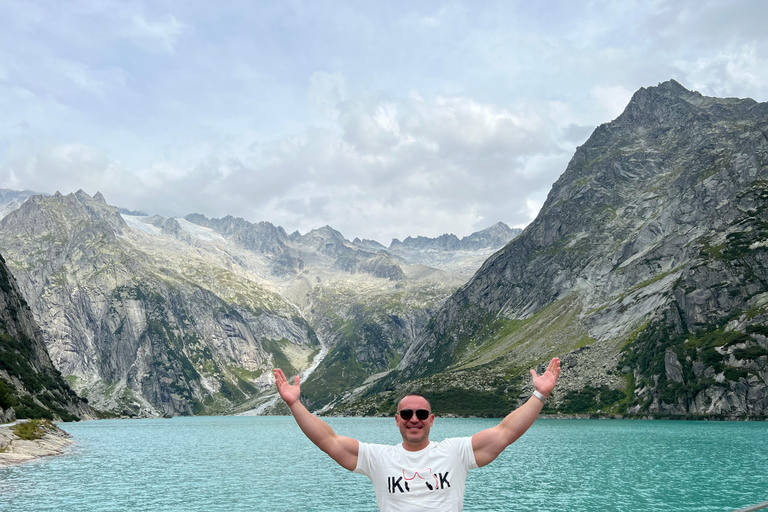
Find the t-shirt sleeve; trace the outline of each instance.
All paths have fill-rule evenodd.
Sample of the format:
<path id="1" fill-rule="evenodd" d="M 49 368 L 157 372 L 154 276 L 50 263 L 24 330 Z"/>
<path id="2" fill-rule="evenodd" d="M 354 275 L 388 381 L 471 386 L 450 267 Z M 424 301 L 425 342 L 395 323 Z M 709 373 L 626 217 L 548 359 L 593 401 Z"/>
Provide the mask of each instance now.
<path id="1" fill-rule="evenodd" d="M 461 460 L 467 468 L 472 469 L 478 468 L 474 453 L 472 446 L 472 437 L 465 437 L 463 438 L 457 438 L 456 440 L 459 444 L 459 456 Z"/>
<path id="2" fill-rule="evenodd" d="M 376 460 L 376 453 L 375 446 L 369 443 L 359 442 L 359 446 L 357 464 L 354 472 L 362 474 L 371 478 L 374 468 Z"/>

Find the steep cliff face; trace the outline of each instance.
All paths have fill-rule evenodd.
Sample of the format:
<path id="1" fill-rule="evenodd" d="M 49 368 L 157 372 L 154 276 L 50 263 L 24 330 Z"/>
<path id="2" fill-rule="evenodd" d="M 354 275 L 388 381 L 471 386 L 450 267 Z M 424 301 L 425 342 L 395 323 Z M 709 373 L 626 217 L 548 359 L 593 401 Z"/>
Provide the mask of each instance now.
<path id="1" fill-rule="evenodd" d="M 483 375 L 484 385 L 501 375 L 522 375 L 521 369 L 556 355 L 563 357 L 566 372 L 552 406 L 577 412 L 608 410 L 638 414 L 761 416 L 768 414 L 768 380 L 766 330 L 768 291 L 768 104 L 746 99 L 707 98 L 672 81 L 638 91 L 620 118 L 600 126 L 576 152 L 561 178 L 555 183 L 537 219 L 520 236 L 486 261 L 477 274 L 442 306 L 425 333 L 405 355 L 398 368 L 408 377 L 458 385 L 458 375 Z"/>
<path id="2" fill-rule="evenodd" d="M 213 265 L 197 254 L 199 250 L 175 252 L 169 248 L 188 246 L 169 235 L 167 248 L 149 234 L 129 227 L 115 207 L 108 206 L 99 193 L 93 198 L 81 191 L 73 195 L 35 196 L 0 222 L 0 244 L 41 326 L 52 359 L 74 387 L 87 395 L 95 407 L 128 415 L 168 415 L 223 411 L 252 398 L 269 385 L 269 375 L 265 373 L 276 360 L 304 368 L 319 347 L 313 331 L 295 310 L 278 295 L 227 269 L 226 264 Z"/>
<path id="3" fill-rule="evenodd" d="M 40 329 L 33 319 L 33 315 L 24 299 L 21 295 L 13 277 L 8 270 L 4 259 L 0 255 L 0 423 L 19 418 L 44 418 L 68 421 L 93 418 L 94 414 L 86 402 L 75 394 L 52 363 L 45 346 Z"/>

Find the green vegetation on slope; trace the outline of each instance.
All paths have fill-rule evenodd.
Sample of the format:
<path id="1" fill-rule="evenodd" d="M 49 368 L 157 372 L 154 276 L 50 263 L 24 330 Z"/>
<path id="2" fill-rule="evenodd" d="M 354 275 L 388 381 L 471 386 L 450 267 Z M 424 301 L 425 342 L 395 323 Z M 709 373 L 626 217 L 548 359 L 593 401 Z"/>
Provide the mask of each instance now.
<path id="1" fill-rule="evenodd" d="M 312 405 L 329 402 L 340 393 L 348 392 L 362 384 L 370 375 L 393 367 L 399 359 L 399 355 L 390 344 L 390 340 L 386 337 L 380 324 L 363 320 L 362 316 L 343 323 L 339 330 L 340 337 L 336 344 L 326 357 L 321 366 L 308 380 L 305 387 L 307 395 L 312 397 Z"/>
<path id="2" fill-rule="evenodd" d="M 679 404 L 687 409 L 703 390 L 713 387 L 729 388 L 731 382 L 747 378 L 754 373 L 749 367 L 729 365 L 730 353 L 738 360 L 754 360 L 763 356 L 768 356 L 768 352 L 757 343 L 752 334 L 766 331 L 765 326 L 748 326 L 744 332 L 736 330 L 726 330 L 725 326 L 731 319 L 739 317 L 742 313 L 735 313 L 697 333 L 692 333 L 683 328 L 683 333 L 678 333 L 673 326 L 680 324 L 671 318 L 675 313 L 669 309 L 662 318 L 646 327 L 625 347 L 620 366 L 628 366 L 637 370 L 641 375 L 634 387 L 641 388 L 656 388 L 659 402 L 670 405 Z M 665 362 L 667 351 L 674 352 L 681 369 L 683 382 L 668 379 Z M 654 397 L 648 394 L 641 406 L 647 409 Z M 743 344 L 747 347 L 728 351 L 731 346 Z M 718 382 L 714 377 L 721 373 L 726 380 Z M 700 364 L 698 373 L 693 367 Z"/>
<path id="3" fill-rule="evenodd" d="M 487 312 L 474 305 L 464 306 L 461 315 L 462 320 L 453 329 L 438 338 L 438 346 L 451 346 L 452 350 L 443 350 L 438 354 L 432 354 L 433 361 L 424 367 L 423 376 L 447 371 L 467 369 L 489 365 L 507 369 L 530 367 L 553 357 L 594 343 L 579 320 L 580 304 L 574 295 L 554 302 L 530 317 L 522 320 L 504 318 L 497 313 Z M 433 321 L 428 328 L 434 329 Z M 454 344 L 448 345 L 450 339 Z"/>
<path id="4" fill-rule="evenodd" d="M 626 393 L 620 390 L 612 389 L 605 386 L 596 387 L 586 386 L 580 390 L 571 391 L 566 394 L 562 399 L 560 404 L 555 408 L 548 402 L 544 412 L 554 412 L 580 414 L 595 413 L 599 410 L 602 414 L 613 413 L 622 413 L 626 412 Z"/>
<path id="5" fill-rule="evenodd" d="M 5 332 L 0 337 L 0 369 L 4 370 L 12 377 L 16 377 L 22 382 L 29 394 L 19 393 L 14 386 L 0 377 L 0 407 L 6 409 L 13 407 L 17 418 L 45 418 L 53 420 L 57 416 L 64 421 L 78 421 L 78 417 L 68 412 L 61 405 L 68 402 L 77 402 L 81 400 L 61 377 L 57 378 L 45 372 L 38 372 L 30 363 L 34 357 L 31 340 L 14 338 Z M 56 369 L 51 370 L 59 374 Z"/>
<path id="6" fill-rule="evenodd" d="M 52 430 L 56 427 L 48 420 L 39 420 L 34 419 L 17 424 L 10 427 L 16 436 L 23 440 L 34 440 L 42 438 L 49 430 Z"/>

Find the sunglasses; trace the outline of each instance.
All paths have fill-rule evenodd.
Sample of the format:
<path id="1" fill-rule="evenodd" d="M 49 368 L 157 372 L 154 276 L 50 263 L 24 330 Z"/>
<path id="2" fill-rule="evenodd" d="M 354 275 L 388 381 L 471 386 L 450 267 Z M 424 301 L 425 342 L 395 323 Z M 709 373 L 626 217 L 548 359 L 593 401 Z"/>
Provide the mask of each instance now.
<path id="1" fill-rule="evenodd" d="M 399 413 L 400 417 L 404 420 L 408 421 L 412 418 L 414 414 L 414 410 L 410 409 L 402 409 Z M 415 412 L 417 419 L 423 421 L 429 417 L 430 413 L 427 409 L 417 409 Z"/>

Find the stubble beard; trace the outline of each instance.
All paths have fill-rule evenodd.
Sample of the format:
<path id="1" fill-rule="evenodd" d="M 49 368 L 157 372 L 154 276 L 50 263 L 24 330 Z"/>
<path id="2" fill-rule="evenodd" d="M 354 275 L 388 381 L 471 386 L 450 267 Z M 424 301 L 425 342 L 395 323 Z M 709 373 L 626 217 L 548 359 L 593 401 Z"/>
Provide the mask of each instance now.
<path id="1" fill-rule="evenodd" d="M 424 426 L 411 430 L 406 425 L 403 435 L 405 441 L 410 444 L 418 444 L 422 442 L 427 438 L 428 434 L 428 429 Z"/>

